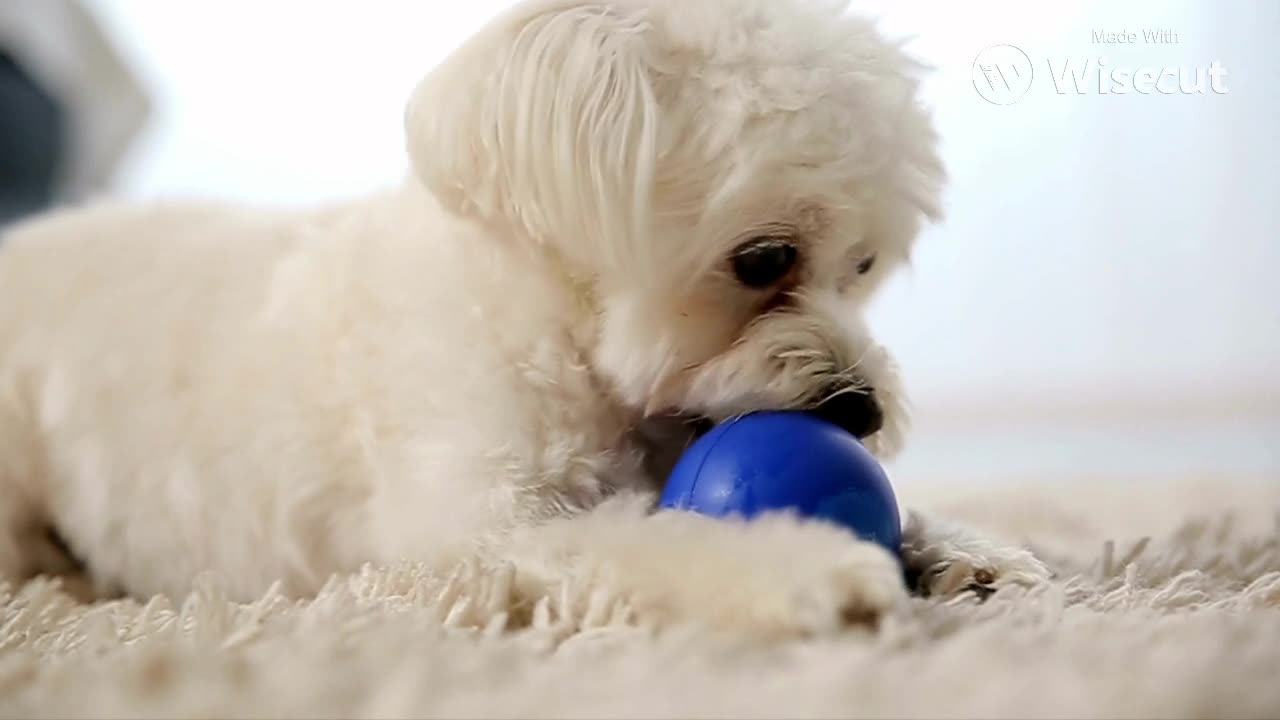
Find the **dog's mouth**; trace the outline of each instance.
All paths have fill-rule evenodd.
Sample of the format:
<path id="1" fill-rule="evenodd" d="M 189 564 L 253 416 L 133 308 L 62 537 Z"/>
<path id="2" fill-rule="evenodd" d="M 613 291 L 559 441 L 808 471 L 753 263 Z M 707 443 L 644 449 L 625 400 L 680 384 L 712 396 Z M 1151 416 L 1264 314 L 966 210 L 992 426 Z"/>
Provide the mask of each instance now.
<path id="1" fill-rule="evenodd" d="M 882 429 L 884 422 L 883 410 L 874 391 L 868 388 L 848 388 L 829 393 L 824 393 L 821 401 L 807 408 L 807 411 L 845 430 L 862 441 Z M 675 416 L 695 439 L 707 433 L 715 425 L 715 421 L 704 415 L 678 412 Z"/>
<path id="2" fill-rule="evenodd" d="M 883 410 L 874 390 L 870 388 L 849 388 L 834 392 L 812 409 L 814 414 L 844 429 L 862 441 L 882 429 L 884 424 L 884 415 Z"/>
<path id="3" fill-rule="evenodd" d="M 635 438 L 644 450 L 644 461 L 651 478 L 666 478 L 675 463 L 687 447 L 714 427 L 717 422 L 704 414 L 687 412 L 675 412 L 651 417 L 635 429 Z M 881 429 L 884 419 L 883 412 L 873 391 L 865 389 L 845 389 L 823 395 L 823 400 L 812 405 L 808 410 L 863 440 Z"/>
<path id="4" fill-rule="evenodd" d="M 687 415 L 681 414 L 678 417 L 695 439 L 704 435 L 714 427 L 715 421 L 706 416 L 700 415 Z"/>

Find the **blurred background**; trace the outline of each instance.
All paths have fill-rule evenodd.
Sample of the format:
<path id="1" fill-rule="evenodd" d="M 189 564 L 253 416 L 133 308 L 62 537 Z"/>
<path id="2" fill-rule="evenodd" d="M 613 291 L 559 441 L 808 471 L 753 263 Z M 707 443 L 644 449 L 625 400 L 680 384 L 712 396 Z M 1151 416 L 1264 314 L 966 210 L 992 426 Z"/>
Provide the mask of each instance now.
<path id="1" fill-rule="evenodd" d="M 911 270 L 896 280 L 876 303 L 873 325 L 899 356 L 915 405 L 915 432 L 892 470 L 899 483 L 935 480 L 1056 482 L 1086 477 L 1122 482 L 1187 476 L 1255 478 L 1280 483 L 1280 188 L 1280 67 L 1273 47 L 1280 33 L 1280 4 L 1265 0 L 1036 3 L 872 0 L 855 4 L 934 67 L 923 93 L 934 110 L 950 174 L 946 221 L 926 231 Z M 17 200 L 7 214 L 103 192 L 126 197 L 199 196 L 268 205 L 307 206 L 396 184 L 406 171 L 400 117 L 408 91 L 421 74 L 508 2 L 487 0 L 451 3 L 381 0 L 95 0 L 79 5 L 61 0 L 3 0 L 0 4 L 2 134 L 0 164 Z M 1223 70 L 1217 92 L 1116 93 L 1111 79 L 1095 77 L 1101 67 L 1180 73 L 1187 88 L 1214 62 Z M 1084 74 L 1081 84 L 1054 82 L 1064 65 Z M 12 107 L 32 108 L 20 142 Z M 985 47 L 1014 45 L 1024 57 L 986 54 Z"/>

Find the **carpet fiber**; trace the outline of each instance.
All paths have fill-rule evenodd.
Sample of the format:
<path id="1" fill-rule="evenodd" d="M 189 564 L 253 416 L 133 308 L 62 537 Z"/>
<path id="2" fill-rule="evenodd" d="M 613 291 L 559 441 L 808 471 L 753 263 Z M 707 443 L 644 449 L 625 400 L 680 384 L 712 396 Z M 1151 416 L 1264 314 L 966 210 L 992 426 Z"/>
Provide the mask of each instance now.
<path id="1" fill-rule="evenodd" d="M 1057 487 L 969 488 L 965 494 L 912 488 L 902 494 L 932 510 L 1033 545 L 1060 575 L 1054 584 L 1029 592 L 1003 591 L 986 600 L 915 601 L 905 615 L 831 638 L 774 642 L 683 627 L 652 627 L 594 588 L 567 588 L 542 603 L 515 629 L 506 618 L 509 576 L 465 570 L 449 578 L 430 577 L 413 567 L 375 568 L 333 582 L 312 602 L 289 601 L 271 593 L 249 606 L 229 603 L 208 586 L 183 599 L 77 605 L 46 581 L 0 592 L 0 717 L 226 717 L 235 716 L 426 717 L 660 717 L 1253 717 L 1280 718 L 1280 483 L 1164 482 L 1150 485 L 1081 484 Z"/>

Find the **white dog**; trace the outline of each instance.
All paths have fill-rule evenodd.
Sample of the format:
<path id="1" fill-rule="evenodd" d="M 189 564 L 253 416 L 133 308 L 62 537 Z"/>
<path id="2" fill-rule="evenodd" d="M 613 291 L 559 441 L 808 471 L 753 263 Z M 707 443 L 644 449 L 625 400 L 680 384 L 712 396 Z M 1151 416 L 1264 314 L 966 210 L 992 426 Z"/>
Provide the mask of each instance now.
<path id="1" fill-rule="evenodd" d="M 511 563 L 521 596 L 533 598 L 588 572 L 649 612 L 770 632 L 820 632 L 884 613 L 906 595 L 903 573 L 887 553 L 831 526 L 779 516 L 749 525 L 652 510 L 653 491 L 688 432 L 667 432 L 682 420 L 716 420 L 757 408 L 814 407 L 886 454 L 898 446 L 905 411 L 891 362 L 863 326 L 859 310 L 875 287 L 907 258 L 921 221 L 935 214 L 942 175 L 928 118 L 916 102 L 916 65 L 838 2 L 791 0 L 532 0 L 492 22 L 420 83 L 407 111 L 408 150 L 416 176 L 396 192 L 307 214 L 236 211 L 212 206 L 97 207 L 68 211 L 13 229 L 0 252 L 0 577 L 80 573 L 96 593 L 182 593 L 202 571 L 217 573 L 235 597 L 250 598 L 278 579 L 293 594 L 313 592 L 333 573 L 409 557 L 445 571 L 462 561 Z M 945 593 L 1043 580 L 1047 571 L 1031 554 L 916 518 L 907 524 L 906 562 L 923 592 Z"/>

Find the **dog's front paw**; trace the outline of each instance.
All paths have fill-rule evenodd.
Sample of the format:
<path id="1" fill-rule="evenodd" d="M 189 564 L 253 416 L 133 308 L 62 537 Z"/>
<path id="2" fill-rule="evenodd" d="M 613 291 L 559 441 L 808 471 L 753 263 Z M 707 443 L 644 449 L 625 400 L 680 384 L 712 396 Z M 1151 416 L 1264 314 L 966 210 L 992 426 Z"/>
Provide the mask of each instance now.
<path id="1" fill-rule="evenodd" d="M 984 600 L 1002 587 L 1012 586 L 1032 587 L 1049 581 L 1053 573 L 1027 549 L 994 541 L 966 529 L 912 512 L 905 528 L 902 553 L 910 584 L 918 594 L 928 597 L 943 597 L 970 593 Z"/>
<path id="2" fill-rule="evenodd" d="M 927 597 L 939 596 L 943 597 L 971 593 L 982 601 L 1002 587 L 1012 585 L 1031 587 L 1048 581 L 1052 577 L 1047 567 L 1028 551 L 1014 548 L 1007 548 L 997 553 L 987 553 L 977 556 L 966 553 L 948 554 L 944 552 L 933 558 L 922 561 L 918 558 L 910 563 L 908 571 L 914 589 L 921 595 Z"/>
<path id="3" fill-rule="evenodd" d="M 784 601 L 775 611 L 758 617 L 781 631 L 809 635 L 827 634 L 851 626 L 875 627 L 882 618 L 900 608 L 907 595 L 901 568 L 897 561 L 877 545 L 850 540 L 846 548 L 811 565 L 812 576 L 795 578 L 792 591 L 781 596 Z"/>
<path id="4" fill-rule="evenodd" d="M 540 597 L 565 584 L 601 587 L 625 601 L 637 622 L 659 626 L 692 622 L 761 637 L 791 637 L 830 634 L 851 626 L 874 626 L 886 615 L 906 606 L 907 591 L 899 561 L 879 545 L 861 541 L 844 529 L 783 514 L 761 516 L 751 521 L 717 519 L 683 511 L 665 510 L 649 515 L 636 503 L 617 498 L 581 515 L 522 529 L 511 536 L 505 559 L 514 564 L 525 592 Z"/>
<path id="5" fill-rule="evenodd" d="M 860 541 L 842 528 L 780 514 L 759 517 L 750 522 L 715 519 L 684 512 L 664 511 L 653 517 L 645 533 L 642 559 L 619 566 L 625 571 L 619 579 L 631 585 L 636 599 L 675 622 L 690 620 L 762 637 L 816 636 L 834 633 L 851 626 L 875 627 L 882 617 L 905 605 L 907 591 L 898 561 L 880 546 Z"/>

